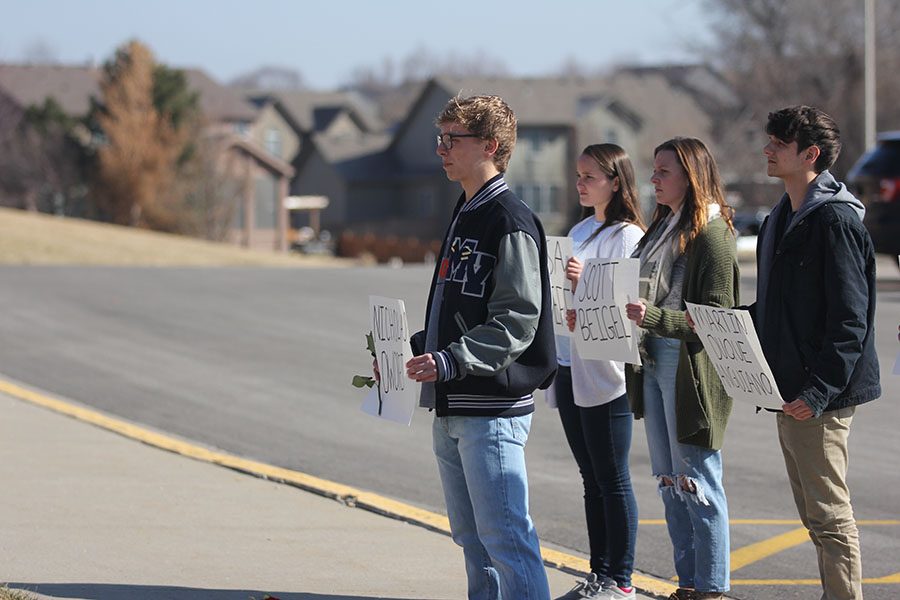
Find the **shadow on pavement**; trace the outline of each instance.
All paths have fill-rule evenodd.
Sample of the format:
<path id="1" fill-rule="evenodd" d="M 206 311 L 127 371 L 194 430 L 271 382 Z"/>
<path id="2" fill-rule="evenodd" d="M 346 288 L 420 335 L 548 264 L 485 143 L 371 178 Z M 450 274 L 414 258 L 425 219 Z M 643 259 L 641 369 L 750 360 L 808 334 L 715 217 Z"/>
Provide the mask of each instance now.
<path id="1" fill-rule="evenodd" d="M 374 596 L 247 590 L 232 590 L 163 586 L 77 583 L 55 583 L 51 584 L 12 582 L 7 582 L 7 586 L 12 589 L 22 590 L 56 598 L 66 598 L 82 600 L 262 600 L 268 595 L 279 600 L 404 600 L 399 598 L 392 598 L 381 596 Z"/>

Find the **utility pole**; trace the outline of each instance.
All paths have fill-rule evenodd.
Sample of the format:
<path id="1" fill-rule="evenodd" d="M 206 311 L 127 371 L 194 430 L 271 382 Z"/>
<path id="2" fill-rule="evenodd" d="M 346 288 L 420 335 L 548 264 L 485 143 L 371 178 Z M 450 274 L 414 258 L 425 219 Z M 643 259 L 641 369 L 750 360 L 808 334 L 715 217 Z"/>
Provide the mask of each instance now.
<path id="1" fill-rule="evenodd" d="M 864 36 L 865 40 L 864 59 L 864 104 L 865 150 L 871 150 L 876 144 L 876 106 L 875 63 L 875 0 L 864 0 L 865 10 L 865 17 Z"/>

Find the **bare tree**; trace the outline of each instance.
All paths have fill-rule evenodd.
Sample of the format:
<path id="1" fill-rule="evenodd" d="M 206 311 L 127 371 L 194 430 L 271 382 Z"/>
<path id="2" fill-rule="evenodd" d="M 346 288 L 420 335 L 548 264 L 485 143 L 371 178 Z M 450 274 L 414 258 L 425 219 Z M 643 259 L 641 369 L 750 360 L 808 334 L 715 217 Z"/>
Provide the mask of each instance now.
<path id="1" fill-rule="evenodd" d="M 215 138 L 205 137 L 196 143 L 195 151 L 183 169 L 178 186 L 179 194 L 184 198 L 185 220 L 182 229 L 187 234 L 214 241 L 225 241 L 231 231 L 238 208 L 242 199 L 243 182 L 233 175 L 233 170 L 227 170 L 227 152 Z"/>
<path id="2" fill-rule="evenodd" d="M 231 80 L 229 85 L 234 87 L 271 90 L 303 90 L 307 88 L 302 73 L 292 68 L 266 65 L 240 75 Z"/>
<path id="3" fill-rule="evenodd" d="M 0 204 L 28 210 L 67 214 L 71 212 L 71 201 L 84 195 L 83 176 L 81 165 L 84 156 L 81 146 L 72 138 L 73 130 L 77 125 L 74 120 L 67 117 L 55 101 L 48 99 L 40 106 L 34 106 L 24 109 L 7 97 L 0 94 Z"/>
<path id="4" fill-rule="evenodd" d="M 59 63 L 58 50 L 44 39 L 36 39 L 26 45 L 22 54 L 24 63 L 32 65 L 42 65 L 55 64 Z"/>
<path id="5" fill-rule="evenodd" d="M 408 83 L 442 75 L 452 77 L 481 77 L 504 76 L 510 73 L 504 62 L 479 49 L 469 54 L 454 53 L 437 55 L 426 47 L 420 45 L 400 61 L 399 66 L 389 57 L 384 57 L 378 64 L 358 67 L 353 72 L 346 86 L 364 92 L 379 92 Z"/>
<path id="6" fill-rule="evenodd" d="M 863 3 L 856 0 L 834 0 L 826 5 L 813 0 L 707 0 L 717 37 L 709 52 L 709 58 L 730 80 L 746 103 L 747 113 L 736 125 L 741 131 L 732 131 L 725 135 L 736 144 L 729 152 L 739 152 L 742 145 L 759 146 L 764 138 L 762 129 L 767 112 L 792 104 L 816 105 L 833 115 L 843 130 L 844 149 L 834 170 L 843 174 L 864 149 L 863 118 Z M 900 79 L 893 77 L 900 65 L 900 3 L 882 0 L 878 4 L 876 36 L 879 104 L 877 124 L 882 129 L 900 127 L 900 107 L 890 99 L 900 96 Z"/>
<path id="7" fill-rule="evenodd" d="M 445 76 L 456 78 L 504 76 L 509 73 L 505 63 L 479 50 L 466 54 L 437 55 L 421 45 L 397 63 L 387 55 L 377 63 L 358 67 L 352 72 L 348 83 L 341 87 L 359 92 L 379 106 L 379 115 L 385 123 L 395 123 L 404 118 L 409 105 L 420 90 L 421 84 L 430 77 Z"/>

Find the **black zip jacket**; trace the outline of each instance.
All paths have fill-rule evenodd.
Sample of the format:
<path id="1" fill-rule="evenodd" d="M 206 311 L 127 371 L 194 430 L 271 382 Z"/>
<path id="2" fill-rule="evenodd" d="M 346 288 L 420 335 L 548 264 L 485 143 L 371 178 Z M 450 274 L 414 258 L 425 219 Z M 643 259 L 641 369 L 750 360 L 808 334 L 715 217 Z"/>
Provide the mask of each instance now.
<path id="1" fill-rule="evenodd" d="M 785 403 L 802 398 L 818 417 L 824 412 L 865 403 L 881 396 L 879 368 L 874 342 L 875 336 L 874 322 L 876 295 L 875 258 L 872 241 L 862 222 L 864 206 L 825 170 L 811 183 L 803 204 L 785 227 L 791 210 L 790 199 L 786 194 L 763 224 L 758 238 L 757 251 L 758 270 L 757 302 L 750 307 L 764 352 Z M 781 239 L 777 239 L 779 231 L 785 231 Z"/>

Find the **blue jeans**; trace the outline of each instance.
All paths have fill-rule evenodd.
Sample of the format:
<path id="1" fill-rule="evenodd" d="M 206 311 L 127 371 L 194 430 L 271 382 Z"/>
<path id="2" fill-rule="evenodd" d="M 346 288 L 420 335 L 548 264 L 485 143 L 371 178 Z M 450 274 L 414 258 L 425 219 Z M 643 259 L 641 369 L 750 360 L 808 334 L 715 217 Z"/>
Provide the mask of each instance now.
<path id="1" fill-rule="evenodd" d="M 647 341 L 650 359 L 644 366 L 644 394 L 645 426 L 653 474 L 659 479 L 667 526 L 674 552 L 674 563 L 680 587 L 694 588 L 699 591 L 724 592 L 730 588 L 730 551 L 727 501 L 722 483 L 722 452 L 678 442 L 676 428 L 676 375 L 681 341 L 673 339 L 648 336 Z"/>
<path id="2" fill-rule="evenodd" d="M 587 408 L 574 405 L 570 367 L 560 366 L 554 383 L 559 414 L 567 440 L 580 471 L 584 488 L 584 502 L 590 553 L 590 568 L 593 573 L 614 579 L 620 587 L 631 587 L 639 509 L 632 488 L 628 461 L 632 435 L 633 418 L 626 395 L 602 405 Z"/>
<path id="3" fill-rule="evenodd" d="M 549 600 L 549 585 L 540 552 L 539 540 L 528 511 L 528 490 L 524 451 L 531 424 L 531 415 L 516 417 L 473 417 L 459 416 L 435 417 L 433 425 L 433 444 L 443 488 L 453 541 L 463 548 L 468 582 L 468 599 L 473 600 Z"/>

